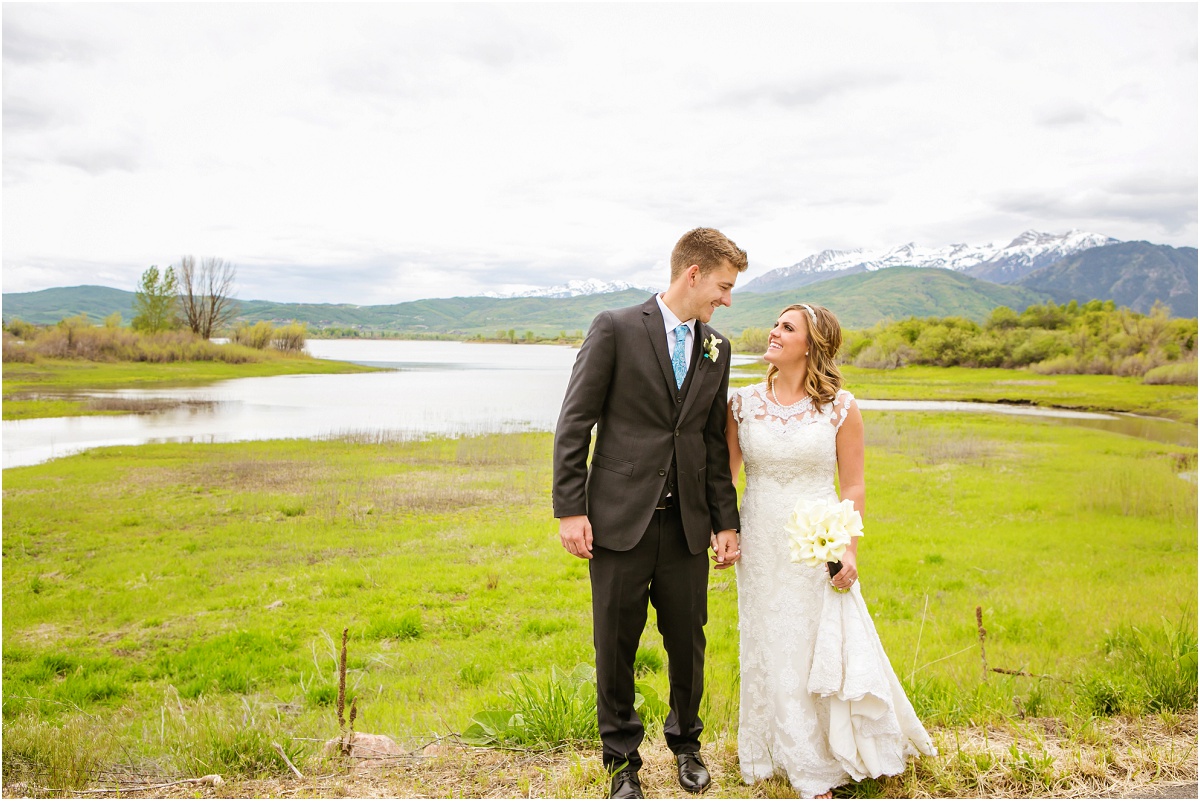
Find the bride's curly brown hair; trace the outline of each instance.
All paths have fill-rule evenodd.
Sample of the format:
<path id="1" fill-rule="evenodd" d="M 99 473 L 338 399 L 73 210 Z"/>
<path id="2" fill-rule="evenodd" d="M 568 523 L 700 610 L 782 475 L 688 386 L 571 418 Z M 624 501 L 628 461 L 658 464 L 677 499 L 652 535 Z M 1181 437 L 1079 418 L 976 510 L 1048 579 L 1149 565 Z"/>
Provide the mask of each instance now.
<path id="1" fill-rule="evenodd" d="M 842 345 L 842 333 L 839 321 L 831 311 L 824 307 L 812 304 L 792 304 L 782 310 L 776 319 L 789 311 L 798 311 L 806 324 L 809 349 L 806 374 L 804 378 L 804 391 L 818 407 L 831 402 L 844 384 L 844 380 L 836 364 L 836 357 Z M 775 365 L 770 365 L 766 378 L 768 387 L 772 386 L 778 370 Z M 815 320 L 809 315 L 810 307 Z"/>

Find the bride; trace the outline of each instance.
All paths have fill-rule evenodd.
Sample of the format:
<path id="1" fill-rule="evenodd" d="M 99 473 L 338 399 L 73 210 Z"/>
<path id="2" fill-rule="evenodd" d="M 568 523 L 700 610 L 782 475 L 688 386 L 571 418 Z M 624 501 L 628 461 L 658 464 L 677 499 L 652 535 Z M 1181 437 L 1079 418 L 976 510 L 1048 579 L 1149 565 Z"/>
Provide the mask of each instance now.
<path id="1" fill-rule="evenodd" d="M 739 601 L 741 684 L 738 748 L 742 778 L 750 784 L 783 772 L 801 797 L 830 797 L 831 789 L 848 781 L 902 773 L 909 755 L 937 753 L 890 666 L 862 597 L 857 579 L 857 536 L 841 558 L 842 568 L 831 581 L 827 569 L 790 561 L 785 525 L 798 499 L 839 501 L 834 481 L 836 472 L 842 499 L 850 499 L 860 515 L 864 507 L 864 427 L 856 402 L 846 390 L 834 360 L 841 344 L 841 328 L 834 314 L 823 307 L 797 303 L 784 309 L 770 333 L 765 359 L 770 365 L 765 382 L 736 390 L 730 399 L 727 428 L 732 472 L 735 482 L 744 459 L 747 481 L 742 510 L 741 556 L 736 565 Z"/>

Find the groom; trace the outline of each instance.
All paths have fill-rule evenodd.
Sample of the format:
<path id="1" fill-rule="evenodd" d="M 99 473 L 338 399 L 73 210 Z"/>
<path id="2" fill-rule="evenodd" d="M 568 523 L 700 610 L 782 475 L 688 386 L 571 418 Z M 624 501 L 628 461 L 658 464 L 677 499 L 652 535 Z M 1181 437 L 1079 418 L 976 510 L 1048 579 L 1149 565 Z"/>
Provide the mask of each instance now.
<path id="1" fill-rule="evenodd" d="M 563 545 L 572 555 L 590 560 L 599 726 L 605 766 L 612 775 L 610 798 L 643 798 L 638 772 L 644 728 L 634 708 L 636 650 L 647 619 L 647 602 L 654 604 L 669 663 L 670 712 L 663 726 L 667 744 L 676 756 L 681 786 L 694 793 L 706 789 L 711 779 L 699 755 L 702 723 L 698 715 L 703 688 L 708 562 L 706 551 L 711 542 L 718 569 L 730 567 L 738 558 L 736 493 L 730 474 L 725 428 L 731 345 L 707 324 L 717 306 L 731 306 L 730 294 L 739 273 L 747 269 L 747 254 L 717 230 L 699 227 L 682 236 L 672 252 L 670 288 L 638 306 L 601 312 L 594 320 L 576 359 L 556 428 L 554 447 L 553 503 Z M 588 455 L 593 425 L 598 432 L 589 470 Z"/>

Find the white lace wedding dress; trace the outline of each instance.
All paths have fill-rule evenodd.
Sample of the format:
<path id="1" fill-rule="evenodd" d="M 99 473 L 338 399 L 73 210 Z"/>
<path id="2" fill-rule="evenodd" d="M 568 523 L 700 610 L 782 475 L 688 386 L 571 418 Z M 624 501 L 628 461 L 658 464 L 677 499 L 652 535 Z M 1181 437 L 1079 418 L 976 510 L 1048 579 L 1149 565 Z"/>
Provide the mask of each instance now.
<path id="1" fill-rule="evenodd" d="M 829 586 L 826 569 L 791 562 L 784 525 L 798 498 L 826 498 L 835 502 L 836 434 L 855 400 L 842 389 L 831 404 L 819 409 L 808 399 L 784 408 L 771 401 L 764 383 L 736 390 L 731 400 L 747 477 L 742 513 L 741 558 L 736 567 L 739 604 L 741 685 L 738 745 L 741 773 L 749 784 L 783 772 L 802 797 L 812 797 L 849 781 L 903 772 L 908 756 L 937 753 L 890 666 L 856 581 L 849 593 L 837 593 Z"/>

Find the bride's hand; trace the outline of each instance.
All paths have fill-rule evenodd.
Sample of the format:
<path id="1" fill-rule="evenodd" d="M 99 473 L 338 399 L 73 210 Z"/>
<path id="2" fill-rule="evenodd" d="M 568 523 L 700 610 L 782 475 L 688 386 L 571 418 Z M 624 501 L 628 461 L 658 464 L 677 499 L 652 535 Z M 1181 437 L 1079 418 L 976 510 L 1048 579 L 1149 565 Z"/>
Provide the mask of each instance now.
<path id="1" fill-rule="evenodd" d="M 710 535 L 710 543 L 713 551 L 712 560 L 716 563 L 714 567 L 719 570 L 729 568 L 740 559 L 740 547 L 737 532 L 732 529 Z"/>
<path id="2" fill-rule="evenodd" d="M 848 590 L 858 578 L 856 562 L 856 555 L 851 551 L 847 550 L 843 554 L 840 560 L 842 564 L 842 569 L 830 580 L 834 587 L 843 590 Z"/>

